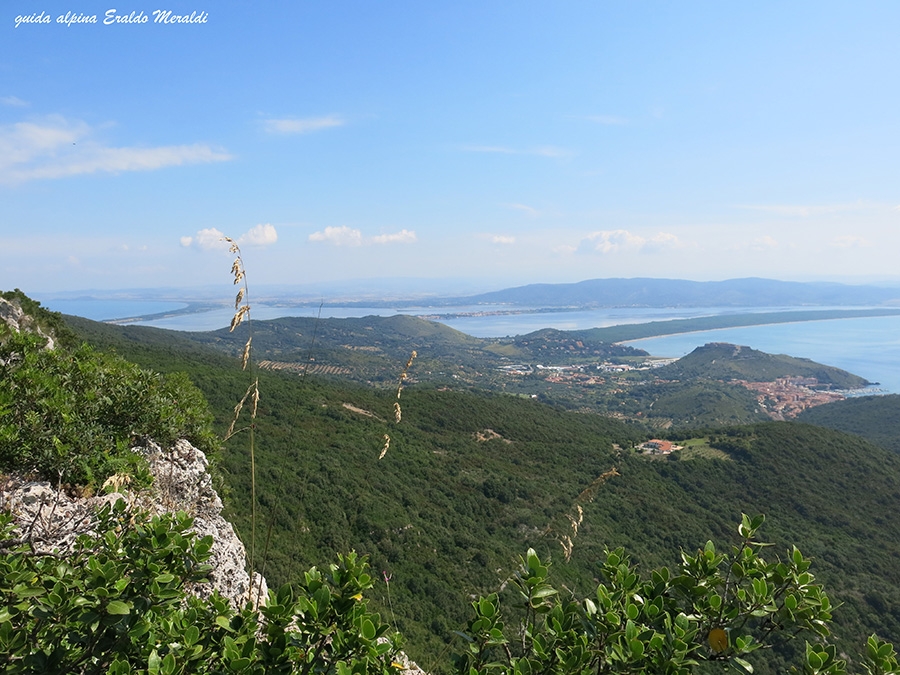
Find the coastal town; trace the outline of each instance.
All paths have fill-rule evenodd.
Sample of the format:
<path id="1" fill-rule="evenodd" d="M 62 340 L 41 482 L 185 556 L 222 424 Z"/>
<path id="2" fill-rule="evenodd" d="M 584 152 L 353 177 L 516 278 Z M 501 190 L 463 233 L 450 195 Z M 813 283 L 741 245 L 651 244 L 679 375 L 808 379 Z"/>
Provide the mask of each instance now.
<path id="1" fill-rule="evenodd" d="M 772 382 L 749 382 L 737 379 L 734 383 L 758 393 L 757 398 L 762 409 L 771 417 L 776 420 L 781 420 L 793 418 L 808 408 L 841 400 L 847 397 L 844 392 L 826 389 L 822 389 L 816 378 L 793 377 L 778 378 Z"/>
<path id="2" fill-rule="evenodd" d="M 593 389 L 621 395 L 647 384 L 673 384 L 679 381 L 663 379 L 654 372 L 678 359 L 651 357 L 626 363 L 610 361 L 563 365 L 550 365 L 517 363 L 499 367 L 498 371 L 508 376 L 539 378 L 548 384 L 571 391 Z M 789 376 L 776 378 L 771 381 L 751 381 L 740 379 L 719 380 L 723 384 L 742 387 L 755 393 L 760 410 L 772 419 L 779 421 L 793 418 L 809 408 L 845 399 L 851 392 L 834 388 L 814 377 Z M 638 418 L 644 418 L 647 412 L 636 412 Z"/>

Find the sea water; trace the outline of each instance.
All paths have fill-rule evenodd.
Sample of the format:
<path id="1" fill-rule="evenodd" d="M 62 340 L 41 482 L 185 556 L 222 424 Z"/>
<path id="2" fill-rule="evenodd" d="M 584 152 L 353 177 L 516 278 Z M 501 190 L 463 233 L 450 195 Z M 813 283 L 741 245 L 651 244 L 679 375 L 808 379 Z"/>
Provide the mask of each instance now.
<path id="1" fill-rule="evenodd" d="M 187 307 L 186 303 L 180 302 L 120 299 L 107 299 L 99 300 L 91 298 L 75 299 L 43 299 L 37 296 L 42 306 L 52 311 L 85 318 L 97 321 L 108 321 L 136 316 L 175 311 Z"/>

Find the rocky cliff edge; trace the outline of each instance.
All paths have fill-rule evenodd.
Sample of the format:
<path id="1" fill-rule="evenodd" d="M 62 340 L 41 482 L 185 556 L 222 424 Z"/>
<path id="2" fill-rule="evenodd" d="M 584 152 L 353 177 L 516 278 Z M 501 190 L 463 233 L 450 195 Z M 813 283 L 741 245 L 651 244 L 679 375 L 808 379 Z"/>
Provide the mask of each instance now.
<path id="1" fill-rule="evenodd" d="M 108 494 L 85 498 L 73 498 L 47 481 L 29 481 L 16 476 L 7 476 L 0 486 L 0 508 L 11 513 L 18 528 L 28 536 L 37 550 L 64 552 L 71 549 L 78 535 L 90 531 L 93 525 L 95 512 L 106 503 L 124 499 L 132 508 L 152 514 L 179 511 L 184 511 L 193 518 L 192 530 L 200 537 L 210 535 L 214 541 L 208 562 L 212 567 L 209 584 L 199 585 L 189 590 L 201 597 L 207 597 L 215 590 L 228 599 L 236 609 L 244 605 L 248 599 L 267 598 L 266 580 L 255 574 L 252 588 L 250 576 L 246 570 L 246 553 L 231 524 L 221 515 L 222 503 L 212 484 L 205 454 L 182 439 L 167 451 L 151 441 L 132 450 L 146 456 L 154 481 L 149 489 L 129 491 L 126 477 L 112 476 L 106 485 L 115 491 Z"/>

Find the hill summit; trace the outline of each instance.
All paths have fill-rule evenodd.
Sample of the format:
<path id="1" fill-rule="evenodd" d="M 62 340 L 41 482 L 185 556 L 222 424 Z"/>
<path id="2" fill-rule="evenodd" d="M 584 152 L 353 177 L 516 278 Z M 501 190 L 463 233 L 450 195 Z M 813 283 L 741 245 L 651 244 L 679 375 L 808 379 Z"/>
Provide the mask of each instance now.
<path id="1" fill-rule="evenodd" d="M 660 377 L 676 379 L 699 378 L 728 381 L 737 380 L 768 382 L 781 378 L 802 378 L 817 381 L 813 385 L 821 388 L 840 389 L 860 388 L 872 384 L 863 378 L 838 368 L 820 364 L 808 359 L 782 355 L 773 355 L 744 346 L 718 342 L 704 344 L 672 364 L 659 369 Z"/>

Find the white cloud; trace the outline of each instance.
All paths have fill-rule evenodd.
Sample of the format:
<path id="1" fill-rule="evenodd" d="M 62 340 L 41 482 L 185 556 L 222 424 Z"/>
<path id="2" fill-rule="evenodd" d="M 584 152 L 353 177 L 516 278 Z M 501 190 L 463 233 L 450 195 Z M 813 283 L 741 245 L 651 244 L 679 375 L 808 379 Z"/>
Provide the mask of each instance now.
<path id="1" fill-rule="evenodd" d="M 502 235 L 491 235 L 491 242 L 497 244 L 509 245 L 514 244 L 516 240 L 514 236 Z"/>
<path id="2" fill-rule="evenodd" d="M 872 243 L 868 240 L 864 238 L 852 235 L 836 236 L 831 242 L 831 246 L 844 249 L 851 248 L 871 247 Z"/>
<path id="3" fill-rule="evenodd" d="M 417 237 L 414 231 L 404 229 L 396 233 L 379 235 L 372 237 L 371 241 L 375 244 L 404 243 L 411 243 L 417 241 Z"/>
<path id="4" fill-rule="evenodd" d="M 417 241 L 417 236 L 414 231 L 403 229 L 395 233 L 390 233 L 368 237 L 364 237 L 361 230 L 344 226 L 339 227 L 327 227 L 322 231 L 311 233 L 307 239 L 311 242 L 320 242 L 327 243 L 337 246 L 357 246 L 374 244 L 379 245 L 398 243 L 412 243 Z"/>
<path id="5" fill-rule="evenodd" d="M 345 121 L 337 115 L 330 115 L 329 116 L 313 118 L 294 118 L 272 119 L 264 121 L 263 125 L 266 132 L 278 134 L 303 134 L 310 133 L 344 125 Z"/>
<path id="6" fill-rule="evenodd" d="M 189 247 L 193 245 L 202 250 L 218 250 L 227 249 L 229 245 L 223 241 L 225 234 L 216 228 L 206 228 L 198 231 L 194 237 L 186 236 L 180 238 L 180 242 L 183 247 Z"/>
<path id="7" fill-rule="evenodd" d="M 4 96 L 0 98 L 0 104 L 7 106 L 16 107 L 24 107 L 29 106 L 27 102 L 15 96 Z"/>
<path id="8" fill-rule="evenodd" d="M 94 130 L 84 122 L 67 120 L 59 116 L 49 116 L 38 122 L 22 122 L 0 127 L 0 183 L 11 184 L 40 179 L 51 179 L 102 172 L 146 171 L 187 164 L 205 163 L 229 160 L 231 155 L 203 144 L 153 147 L 110 147 L 96 138 Z"/>
<path id="9" fill-rule="evenodd" d="M 646 240 L 641 247 L 641 250 L 647 252 L 656 252 L 681 247 L 681 242 L 675 234 L 661 232 Z"/>
<path id="10" fill-rule="evenodd" d="M 309 235 L 308 240 L 312 242 L 324 242 L 339 246 L 360 246 L 363 242 L 362 232 L 358 229 L 351 228 L 347 226 L 335 227 L 328 226 L 323 231 L 315 232 Z"/>
<path id="11" fill-rule="evenodd" d="M 180 238 L 180 242 L 183 247 L 195 247 L 205 251 L 229 249 L 230 244 L 224 241 L 225 234 L 217 228 L 206 228 L 200 230 L 193 236 L 184 236 Z M 259 224 L 233 240 L 240 246 L 267 246 L 273 244 L 277 241 L 277 230 L 270 224 Z"/>
<path id="12" fill-rule="evenodd" d="M 278 236 L 275 227 L 268 223 L 266 224 L 258 224 L 237 239 L 239 245 L 266 246 L 273 244 L 277 241 Z"/>
<path id="13" fill-rule="evenodd" d="M 655 252 L 681 246 L 680 242 L 675 234 L 661 232 L 649 238 L 621 229 L 599 231 L 595 232 L 582 239 L 577 249 L 581 252 L 598 252 L 602 254 L 607 254 L 623 251 L 648 252 Z"/>

